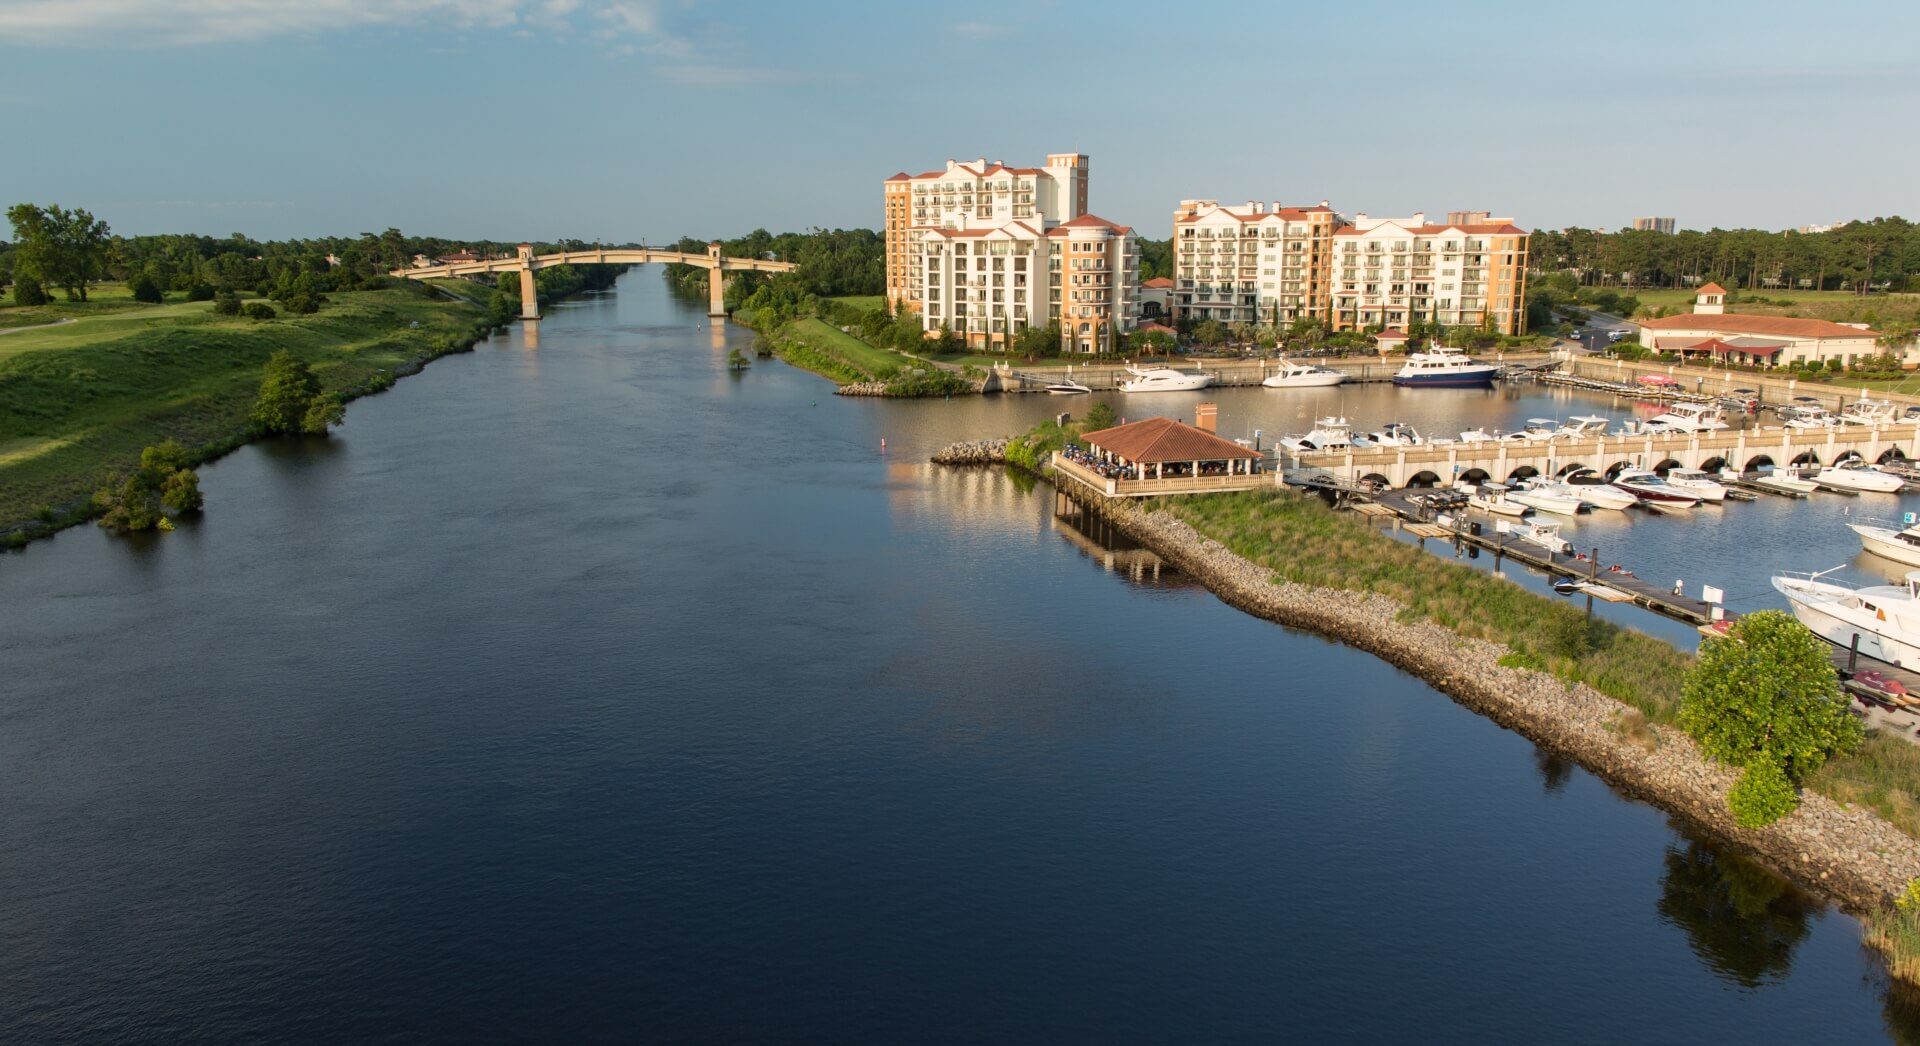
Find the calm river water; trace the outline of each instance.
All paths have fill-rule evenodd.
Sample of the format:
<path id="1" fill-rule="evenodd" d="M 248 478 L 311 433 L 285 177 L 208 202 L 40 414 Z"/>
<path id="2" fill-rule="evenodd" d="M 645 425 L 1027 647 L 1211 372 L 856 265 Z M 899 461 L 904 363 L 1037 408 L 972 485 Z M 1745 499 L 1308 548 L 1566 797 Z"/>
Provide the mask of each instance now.
<path id="1" fill-rule="evenodd" d="M 203 471 L 205 521 L 135 541 L 80 528 L 0 561 L 0 1041 L 1262 1040 L 1871 1041 L 1917 1034 L 1848 918 L 1677 832 L 1666 819 L 1370 657 L 1242 615 L 1137 552 L 1107 553 L 1052 519 L 1050 494 L 989 470 L 936 470 L 926 454 L 950 440 L 1016 430 L 1062 405 L 1036 396 L 900 402 L 836 400 L 822 380 L 767 360 L 730 375 L 725 350 L 749 340 L 668 299 L 655 272 L 635 271 L 614 295 L 556 308 L 532 350 L 515 333 L 356 404 L 334 440 L 252 446 Z M 1703 576 L 1714 533 L 1650 519 L 1620 526 L 1665 541 Z M 1245 424 L 1258 394 L 1221 391 L 1223 428 Z M 1491 394 L 1479 406 L 1528 416 L 1533 402 Z M 1800 516 L 1783 502 L 1724 511 Z"/>

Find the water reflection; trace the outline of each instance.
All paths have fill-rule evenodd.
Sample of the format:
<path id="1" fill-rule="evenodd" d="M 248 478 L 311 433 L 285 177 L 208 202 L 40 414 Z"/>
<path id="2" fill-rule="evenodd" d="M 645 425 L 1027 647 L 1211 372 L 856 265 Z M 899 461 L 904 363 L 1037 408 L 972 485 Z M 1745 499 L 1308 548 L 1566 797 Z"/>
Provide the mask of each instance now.
<path id="1" fill-rule="evenodd" d="M 1109 573 L 1117 574 L 1138 585 L 1163 588 L 1195 588 L 1198 583 L 1120 531 L 1104 515 L 1056 492 L 1052 517 L 1053 529 Z"/>
<path id="2" fill-rule="evenodd" d="M 1575 762 L 1557 752 L 1542 748 L 1536 748 L 1535 753 L 1536 768 L 1540 775 L 1544 791 L 1549 794 L 1560 794 L 1577 769 Z"/>
<path id="3" fill-rule="evenodd" d="M 1715 974 L 1749 989 L 1785 979 L 1791 970 L 1794 949 L 1809 933 L 1809 917 L 1818 913 L 1818 904 L 1792 885 L 1754 861 L 1738 855 L 1718 852 L 1690 838 L 1683 849 L 1668 847 L 1658 911 L 1665 921 L 1685 931 L 1694 954 Z"/>

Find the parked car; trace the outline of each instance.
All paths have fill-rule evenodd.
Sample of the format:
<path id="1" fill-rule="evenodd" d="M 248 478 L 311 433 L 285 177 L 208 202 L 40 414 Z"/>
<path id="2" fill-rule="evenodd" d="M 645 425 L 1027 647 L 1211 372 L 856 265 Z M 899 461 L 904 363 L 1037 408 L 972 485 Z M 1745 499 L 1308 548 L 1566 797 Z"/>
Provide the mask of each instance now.
<path id="1" fill-rule="evenodd" d="M 1607 331 L 1607 337 L 1610 342 L 1617 342 L 1631 336 L 1633 332 L 1630 329 L 1620 328 Z"/>

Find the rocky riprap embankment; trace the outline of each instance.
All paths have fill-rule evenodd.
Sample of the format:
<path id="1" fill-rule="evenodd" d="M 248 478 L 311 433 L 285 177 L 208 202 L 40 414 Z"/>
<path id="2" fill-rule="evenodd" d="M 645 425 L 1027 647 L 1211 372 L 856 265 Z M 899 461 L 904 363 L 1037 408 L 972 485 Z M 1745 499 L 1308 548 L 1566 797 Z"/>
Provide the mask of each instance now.
<path id="1" fill-rule="evenodd" d="M 1713 836 L 1760 857 L 1810 889 L 1858 909 L 1881 905 L 1920 875 L 1920 844 L 1874 814 L 1808 791 L 1796 813 L 1761 830 L 1737 827 L 1725 799 L 1739 772 L 1708 760 L 1684 732 L 1664 727 L 1622 728 L 1627 706 L 1583 684 L 1570 684 L 1548 673 L 1500 666 L 1503 645 L 1463 638 L 1442 625 L 1398 622 L 1399 603 L 1384 596 L 1278 582 L 1272 572 L 1240 557 L 1167 512 L 1146 512 L 1129 500 L 1097 498 L 1100 511 L 1124 533 L 1200 581 L 1231 606 L 1284 625 L 1313 631 L 1361 648 L 1424 679 L 1458 701 L 1547 748 L 1572 758 L 1622 789 L 1681 816 Z"/>
<path id="2" fill-rule="evenodd" d="M 889 395 L 888 386 L 886 382 L 873 381 L 844 384 L 837 387 L 834 394 L 842 396 L 855 396 L 884 397 Z"/>
<path id="3" fill-rule="evenodd" d="M 931 460 L 934 464 L 953 465 L 989 465 L 1006 463 L 1006 451 L 1010 440 L 1005 438 L 994 440 L 961 442 L 949 445 L 932 455 Z"/>

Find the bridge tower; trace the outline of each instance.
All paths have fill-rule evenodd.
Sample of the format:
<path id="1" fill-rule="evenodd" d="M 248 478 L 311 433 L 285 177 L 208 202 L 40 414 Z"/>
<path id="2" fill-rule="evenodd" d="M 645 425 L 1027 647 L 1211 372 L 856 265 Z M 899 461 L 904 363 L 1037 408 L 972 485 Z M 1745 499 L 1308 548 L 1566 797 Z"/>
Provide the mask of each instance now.
<path id="1" fill-rule="evenodd" d="M 538 320 L 540 316 L 534 272 L 533 247 L 527 243 L 520 243 L 518 247 L 518 256 L 521 266 L 520 270 L 521 312 L 522 320 Z"/>
<path id="2" fill-rule="evenodd" d="M 725 280 L 722 268 L 721 245 L 717 242 L 710 242 L 707 247 L 707 253 L 710 261 L 709 272 L 709 317 L 723 317 L 726 313 L 724 300 Z"/>

